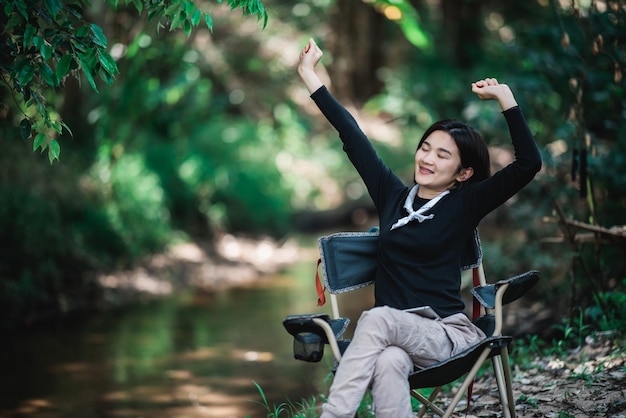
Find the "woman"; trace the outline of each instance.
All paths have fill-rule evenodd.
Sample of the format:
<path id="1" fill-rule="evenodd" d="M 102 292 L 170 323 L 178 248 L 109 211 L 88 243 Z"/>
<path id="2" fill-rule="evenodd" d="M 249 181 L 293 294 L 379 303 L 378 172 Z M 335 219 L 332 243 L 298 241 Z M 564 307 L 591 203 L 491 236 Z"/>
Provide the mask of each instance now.
<path id="1" fill-rule="evenodd" d="M 324 404 L 322 417 L 353 417 L 365 392 L 370 385 L 376 417 L 412 417 L 408 376 L 414 367 L 424 367 L 453 356 L 486 337 L 484 333 L 472 324 L 464 312 L 465 307 L 460 294 L 461 257 L 466 243 L 483 217 L 503 203 L 530 182 L 541 167 L 540 155 L 522 114 L 509 87 L 489 78 L 472 83 L 472 91 L 482 100 L 497 100 L 508 124 L 516 156 L 516 161 L 490 177 L 487 145 L 477 131 L 461 122 L 453 120 L 439 121 L 427 130 L 419 143 L 415 156 L 414 186 L 408 188 L 380 159 L 367 138 L 348 111 L 334 99 L 314 71 L 323 53 L 311 38 L 300 55 L 298 73 L 320 110 L 339 133 L 344 150 L 362 178 L 378 211 L 380 227 L 378 265 L 375 286 L 375 307 L 361 314 L 351 343 L 343 356 L 331 387 L 328 402 Z M 441 318 L 430 319 L 404 311 L 409 308 L 430 305 Z"/>

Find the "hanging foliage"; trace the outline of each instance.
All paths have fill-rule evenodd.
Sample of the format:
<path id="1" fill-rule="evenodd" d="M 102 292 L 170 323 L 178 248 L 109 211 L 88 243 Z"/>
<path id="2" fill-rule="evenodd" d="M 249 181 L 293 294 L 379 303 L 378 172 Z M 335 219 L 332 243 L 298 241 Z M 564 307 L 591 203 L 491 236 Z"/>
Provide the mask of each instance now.
<path id="1" fill-rule="evenodd" d="M 23 139 L 33 139 L 33 150 L 47 151 L 50 163 L 60 158 L 60 145 L 56 138 L 65 130 L 71 133 L 70 127 L 62 121 L 59 115 L 49 103 L 49 95 L 63 87 L 67 77 L 85 78 L 93 90 L 98 92 L 97 79 L 111 86 L 118 71 L 116 63 L 108 51 L 107 38 L 101 27 L 87 20 L 85 9 L 90 3 L 83 0 L 10 0 L 3 3 L 0 13 L 0 20 L 5 22 L 0 33 L 0 81 L 11 94 L 23 113 L 20 125 L 20 132 Z M 149 20 L 156 20 L 158 29 L 176 30 L 181 28 L 187 36 L 204 21 L 209 29 L 214 29 L 210 14 L 202 11 L 190 0 L 110 0 L 110 4 L 116 7 L 122 4 L 134 6 L 139 13 L 146 12 Z M 227 0 L 230 9 L 241 9 L 245 15 L 251 15 L 263 20 L 263 28 L 267 23 L 268 16 L 261 0 Z M 224 0 L 216 0 L 219 5 Z"/>

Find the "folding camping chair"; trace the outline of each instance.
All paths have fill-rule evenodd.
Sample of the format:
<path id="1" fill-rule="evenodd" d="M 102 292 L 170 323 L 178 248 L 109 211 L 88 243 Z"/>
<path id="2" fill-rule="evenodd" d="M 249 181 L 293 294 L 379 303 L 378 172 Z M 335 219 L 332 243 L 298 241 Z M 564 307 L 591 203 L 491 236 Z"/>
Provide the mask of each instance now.
<path id="1" fill-rule="evenodd" d="M 513 337 L 502 335 L 502 310 L 503 306 L 518 299 L 537 283 L 540 272 L 532 271 L 487 285 L 482 264 L 482 254 L 478 236 L 476 232 L 469 247 L 473 247 L 468 259 L 473 261 L 464 267 L 472 269 L 473 283 L 473 322 L 484 331 L 487 337 L 477 344 L 451 358 L 422 369 L 417 369 L 409 375 L 411 395 L 422 404 L 418 417 L 422 417 L 428 409 L 445 418 L 451 416 L 466 391 L 468 392 L 468 406 L 471 399 L 471 388 L 476 374 L 488 358 L 492 359 L 503 415 L 508 418 L 515 417 L 515 412 L 508 352 Z M 318 296 L 323 297 L 324 288 L 330 295 L 332 317 L 323 313 L 287 316 L 283 323 L 284 327 L 294 338 L 294 358 L 311 362 L 319 362 L 323 355 L 324 345 L 329 344 L 335 360 L 335 368 L 340 363 L 342 355 L 350 341 L 343 336 L 351 319 L 340 316 L 338 295 L 372 284 L 371 278 L 365 277 L 361 283 L 342 281 L 342 277 L 337 277 L 327 272 L 332 270 L 324 269 L 324 287 L 317 283 Z M 456 394 L 445 410 L 435 403 L 443 386 L 461 379 L 465 376 Z M 424 396 L 418 389 L 433 388 L 429 397 Z"/>

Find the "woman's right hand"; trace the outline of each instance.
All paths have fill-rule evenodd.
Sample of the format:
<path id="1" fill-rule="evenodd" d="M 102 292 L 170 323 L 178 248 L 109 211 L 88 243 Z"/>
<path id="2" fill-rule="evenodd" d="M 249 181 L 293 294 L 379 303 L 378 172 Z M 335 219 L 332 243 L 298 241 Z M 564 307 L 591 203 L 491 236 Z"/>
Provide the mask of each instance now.
<path id="1" fill-rule="evenodd" d="M 311 94 L 320 88 L 323 84 L 315 72 L 315 67 L 324 54 L 311 37 L 309 41 L 300 54 L 299 60 L 298 71 L 299 74 L 304 83 Z"/>
<path id="2" fill-rule="evenodd" d="M 311 37 L 309 41 L 300 54 L 299 65 L 299 70 L 305 69 L 309 70 L 313 70 L 324 54 Z"/>

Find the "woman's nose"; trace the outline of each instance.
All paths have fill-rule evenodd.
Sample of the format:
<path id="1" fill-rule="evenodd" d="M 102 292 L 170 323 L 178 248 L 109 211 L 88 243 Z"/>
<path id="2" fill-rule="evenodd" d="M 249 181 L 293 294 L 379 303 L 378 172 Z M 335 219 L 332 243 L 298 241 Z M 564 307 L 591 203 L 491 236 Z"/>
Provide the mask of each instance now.
<path id="1" fill-rule="evenodd" d="M 432 164 L 432 153 L 430 152 L 426 152 L 422 157 L 422 162 L 429 164 Z"/>

